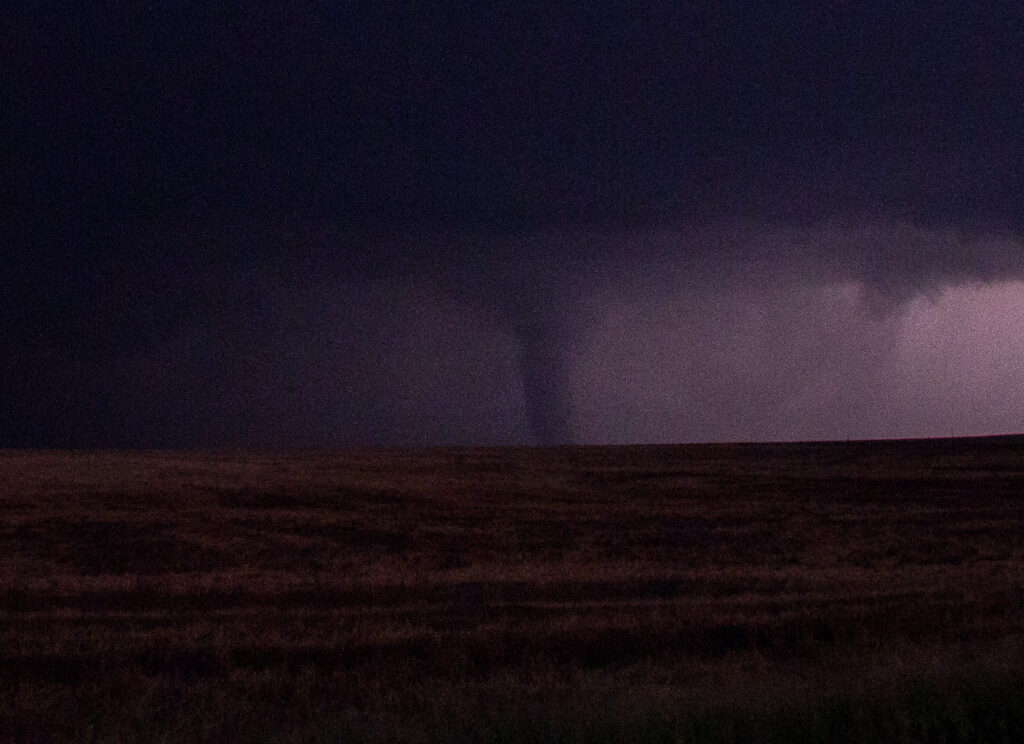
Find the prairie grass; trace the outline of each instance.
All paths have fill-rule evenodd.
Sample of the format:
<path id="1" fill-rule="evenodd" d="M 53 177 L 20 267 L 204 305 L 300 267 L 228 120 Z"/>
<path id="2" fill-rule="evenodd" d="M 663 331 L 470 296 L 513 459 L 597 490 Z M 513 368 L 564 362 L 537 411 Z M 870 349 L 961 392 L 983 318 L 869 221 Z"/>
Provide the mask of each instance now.
<path id="1" fill-rule="evenodd" d="M 1024 438 L 812 444 L 425 450 L 324 453 L 0 452 L 0 742 L 355 741 L 612 742 L 1019 741 L 1024 733 Z"/>

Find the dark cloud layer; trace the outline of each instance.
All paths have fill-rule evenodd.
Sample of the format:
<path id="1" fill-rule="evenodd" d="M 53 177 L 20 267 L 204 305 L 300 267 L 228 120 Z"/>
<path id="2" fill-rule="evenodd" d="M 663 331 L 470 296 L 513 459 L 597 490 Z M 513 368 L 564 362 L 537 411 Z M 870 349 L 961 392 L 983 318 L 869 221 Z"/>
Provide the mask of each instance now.
<path id="1" fill-rule="evenodd" d="M 1024 406 L 1012 390 L 1021 338 L 1011 323 L 1022 271 L 1024 148 L 1021 138 L 1024 22 L 1017 7 L 943 8 L 909 2 L 879 8 L 735 7 L 465 8 L 299 3 L 274 8 L 203 3 L 106 7 L 42 3 L 7 12 L 2 51 L 9 95 L 2 114 L 4 276 L 0 280 L 0 446 L 122 446 L 425 444 L 877 436 L 1005 430 Z"/>
<path id="2" fill-rule="evenodd" d="M 1021 349 L 1020 333 L 1006 318 L 1016 302 L 1023 306 L 1024 246 L 1012 235 L 876 222 L 789 228 L 733 224 L 591 235 L 563 231 L 498 239 L 490 236 L 423 237 L 426 246 L 401 248 L 406 261 L 387 274 L 355 274 L 328 253 L 284 265 L 196 271 L 186 287 L 158 274 L 132 288 L 110 318 L 75 317 L 62 329 L 50 329 L 65 343 L 56 355 L 45 342 L 6 359 L 14 371 L 31 358 L 36 373 L 10 375 L 14 401 L 29 402 L 21 421 L 42 421 L 41 432 L 14 432 L 27 440 L 45 433 L 57 444 L 75 444 L 84 436 L 100 444 L 133 446 L 517 443 L 675 441 L 974 433 L 1011 425 L 1004 412 L 1024 415 L 1024 402 L 1014 395 L 997 404 L 979 385 L 1008 386 L 1020 374 L 1011 366 L 985 382 L 958 349 L 971 338 L 949 318 L 948 292 L 971 290 L 982 309 L 962 313 L 964 324 L 992 312 L 993 342 Z M 965 411 L 950 409 L 948 421 L 931 409 L 946 399 L 929 396 L 936 384 L 982 408 L 958 428 Z M 936 348 L 940 362 L 956 358 L 964 380 L 941 376 L 921 353 L 900 356 L 909 344 Z M 980 364 L 1011 364 L 1022 356 L 974 346 Z M 472 272 L 451 272 L 460 255 Z M 440 262 L 439 239 L 455 254 Z M 922 399 L 919 411 L 904 405 L 906 396 Z M 133 339 L 109 331 L 137 326 Z"/>

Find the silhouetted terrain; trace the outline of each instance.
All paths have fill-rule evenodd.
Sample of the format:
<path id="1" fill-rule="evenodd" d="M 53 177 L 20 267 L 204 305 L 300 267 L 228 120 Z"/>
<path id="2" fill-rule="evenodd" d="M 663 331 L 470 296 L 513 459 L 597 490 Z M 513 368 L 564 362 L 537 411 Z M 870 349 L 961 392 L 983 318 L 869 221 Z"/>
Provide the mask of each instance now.
<path id="1" fill-rule="evenodd" d="M 378 451 L 295 454 L 48 452 L 0 452 L 0 741 L 702 741 L 1015 741 L 1024 736 L 1024 437 L 839 443 Z"/>

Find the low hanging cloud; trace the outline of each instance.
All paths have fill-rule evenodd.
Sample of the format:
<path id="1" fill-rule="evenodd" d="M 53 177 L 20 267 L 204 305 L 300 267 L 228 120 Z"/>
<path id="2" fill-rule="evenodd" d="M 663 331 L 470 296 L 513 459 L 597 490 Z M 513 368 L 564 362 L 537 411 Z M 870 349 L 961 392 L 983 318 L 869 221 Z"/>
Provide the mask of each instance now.
<path id="1" fill-rule="evenodd" d="M 573 375 L 579 438 L 588 442 L 770 440 L 866 438 L 1008 433 L 1024 429 L 1024 334 L 1024 282 L 954 284 L 929 296 L 919 295 L 881 315 L 869 302 L 864 286 L 853 283 L 743 295 L 717 294 L 697 312 L 666 297 L 657 302 L 610 307 L 602 321 L 592 326 L 579 345 Z"/>
<path id="2" fill-rule="evenodd" d="M 512 277 L 521 294 L 507 288 L 469 301 L 505 327 L 527 351 L 521 357 L 528 420 L 537 441 L 615 442 L 841 438 L 983 433 L 1017 430 L 1024 408 L 1016 391 L 1021 367 L 1005 360 L 1020 344 L 1020 326 L 1003 320 L 980 327 L 977 317 L 1005 318 L 1024 303 L 1015 279 L 1022 276 L 1022 245 L 1013 235 L 921 226 L 899 222 L 868 221 L 786 229 L 746 224 L 599 234 L 552 233 L 505 249 L 519 259 Z M 933 364 L 908 350 L 910 343 L 933 351 Z M 1002 404 L 994 404 L 994 389 L 1006 390 Z M 468 286 L 455 283 L 455 291 L 466 296 Z M 983 379 L 979 369 L 998 369 Z"/>
<path id="3" fill-rule="evenodd" d="M 134 353 L 129 360 L 113 365 L 123 374 L 118 387 L 129 394 L 125 427 L 139 443 L 156 442 L 158 446 L 299 446 L 509 444 L 529 438 L 522 410 L 523 399 L 514 343 L 495 329 L 408 280 L 380 280 L 362 285 L 308 278 L 267 292 L 260 310 L 240 314 L 228 311 L 202 324 L 184 326 L 163 343 Z"/>
<path id="4" fill-rule="evenodd" d="M 415 236 L 366 244 L 364 263 L 353 270 L 351 245 L 336 261 L 328 238 L 287 268 L 241 266 L 231 259 L 203 271 L 202 281 L 168 288 L 152 280 L 139 300 L 154 308 L 185 308 L 141 325 L 148 332 L 99 347 L 81 340 L 78 365 L 54 373 L 45 390 L 73 403 L 60 414 L 67 440 L 103 446 L 297 446 L 605 443 L 809 439 L 981 434 L 1024 430 L 1024 283 L 1024 247 L 1014 235 L 876 221 L 791 227 L 739 224 L 610 231 L 551 230 L 517 235 Z M 25 380 L 24 418 L 43 416 L 52 402 L 32 399 Z M 103 320 L 96 320 L 95 336 L 104 337 Z"/>

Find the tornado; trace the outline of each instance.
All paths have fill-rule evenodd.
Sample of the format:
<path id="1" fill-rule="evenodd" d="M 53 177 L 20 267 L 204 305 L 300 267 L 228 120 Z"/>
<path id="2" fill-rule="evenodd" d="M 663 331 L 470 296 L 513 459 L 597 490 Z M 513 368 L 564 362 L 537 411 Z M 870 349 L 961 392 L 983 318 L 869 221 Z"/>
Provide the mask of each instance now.
<path id="1" fill-rule="evenodd" d="M 573 407 L 566 366 L 565 339 L 554 325 L 534 321 L 519 326 L 517 334 L 522 346 L 520 357 L 520 368 L 523 386 L 525 410 L 534 444 L 541 446 L 567 445 L 574 441 L 572 418 Z"/>
<path id="2" fill-rule="evenodd" d="M 523 396 L 523 405 L 532 443 L 537 446 L 551 446 L 575 443 L 574 406 L 571 384 L 570 352 L 580 320 L 578 313 L 579 298 L 574 275 L 564 264 L 551 260 L 552 249 L 545 244 L 542 237 L 532 236 L 495 249 L 502 258 L 479 265 L 473 281 L 460 283 L 459 290 L 465 299 L 472 295 L 471 304 L 482 308 L 499 328 L 517 341 L 519 346 L 518 362 Z"/>

